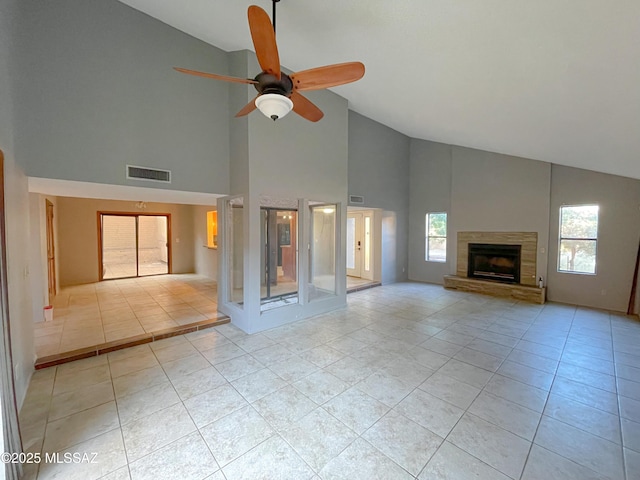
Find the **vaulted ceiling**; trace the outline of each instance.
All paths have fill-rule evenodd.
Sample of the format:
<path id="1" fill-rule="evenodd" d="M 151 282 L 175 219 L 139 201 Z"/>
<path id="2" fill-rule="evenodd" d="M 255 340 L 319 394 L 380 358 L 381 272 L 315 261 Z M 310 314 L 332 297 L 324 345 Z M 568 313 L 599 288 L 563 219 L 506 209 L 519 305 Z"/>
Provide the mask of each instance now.
<path id="1" fill-rule="evenodd" d="M 294 71 L 335 63 L 358 60 L 366 64 L 366 76 L 356 83 L 332 89 L 349 100 L 351 109 L 409 136 L 632 177 L 640 179 L 640 2 L 636 0 L 483 0 L 281 0 L 277 6 L 277 36 L 282 64 Z M 246 17 L 247 6 L 255 3 L 271 13 L 270 0 L 120 0 L 126 4 L 225 51 L 253 49 Z M 229 88 L 252 88 L 241 84 Z"/>

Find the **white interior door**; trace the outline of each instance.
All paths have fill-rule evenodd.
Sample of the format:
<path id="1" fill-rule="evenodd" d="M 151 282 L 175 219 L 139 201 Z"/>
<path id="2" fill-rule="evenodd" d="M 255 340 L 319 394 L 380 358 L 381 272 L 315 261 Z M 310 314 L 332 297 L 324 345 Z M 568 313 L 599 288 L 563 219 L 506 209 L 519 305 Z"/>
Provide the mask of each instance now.
<path id="1" fill-rule="evenodd" d="M 347 220 L 347 247 L 346 264 L 347 275 L 360 278 L 362 274 L 363 233 L 363 217 L 362 213 L 348 213 Z"/>

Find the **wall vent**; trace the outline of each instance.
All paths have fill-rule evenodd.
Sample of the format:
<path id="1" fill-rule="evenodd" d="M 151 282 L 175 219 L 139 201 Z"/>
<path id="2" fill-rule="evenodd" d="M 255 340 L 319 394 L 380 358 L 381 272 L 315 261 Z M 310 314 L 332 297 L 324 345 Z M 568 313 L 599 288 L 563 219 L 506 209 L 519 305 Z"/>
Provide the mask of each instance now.
<path id="1" fill-rule="evenodd" d="M 364 204 L 364 198 L 363 196 L 355 195 L 349 195 L 349 203 L 352 204 L 357 204 L 361 205 Z"/>
<path id="2" fill-rule="evenodd" d="M 171 183 L 171 171 L 131 165 L 127 165 L 127 179 L 144 180 L 165 183 Z"/>

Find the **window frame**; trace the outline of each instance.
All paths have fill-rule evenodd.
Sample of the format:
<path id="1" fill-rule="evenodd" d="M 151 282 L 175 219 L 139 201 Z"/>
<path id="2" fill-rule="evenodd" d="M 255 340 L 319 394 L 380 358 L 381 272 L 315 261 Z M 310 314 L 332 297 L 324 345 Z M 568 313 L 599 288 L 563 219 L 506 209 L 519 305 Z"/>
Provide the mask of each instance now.
<path id="1" fill-rule="evenodd" d="M 217 210 L 211 210 L 207 212 L 207 242 L 206 247 L 210 249 L 218 249 L 218 219 Z"/>
<path id="2" fill-rule="evenodd" d="M 557 265 L 557 272 L 566 274 L 596 276 L 597 274 L 597 267 L 598 245 L 600 221 L 600 215 L 599 204 L 595 203 L 586 203 L 584 204 L 561 205 L 558 211 L 559 212 L 558 227 L 558 242 Z M 563 209 L 568 208 L 576 208 L 579 207 L 597 207 L 597 219 L 595 237 L 562 237 L 563 228 L 562 230 Z M 561 266 L 562 244 L 563 241 L 575 241 L 594 242 L 595 246 L 594 251 L 594 272 L 587 272 L 562 269 Z"/>
<path id="3" fill-rule="evenodd" d="M 447 263 L 448 259 L 447 251 L 448 229 L 448 213 L 443 211 L 439 211 L 437 212 L 427 212 L 425 215 L 425 254 L 424 258 L 426 262 L 439 263 Z M 443 260 L 437 259 L 431 259 L 429 253 L 429 244 L 431 238 L 436 239 L 445 239 L 445 247 L 444 258 Z M 430 215 L 445 215 L 445 236 L 437 235 L 430 235 Z"/>

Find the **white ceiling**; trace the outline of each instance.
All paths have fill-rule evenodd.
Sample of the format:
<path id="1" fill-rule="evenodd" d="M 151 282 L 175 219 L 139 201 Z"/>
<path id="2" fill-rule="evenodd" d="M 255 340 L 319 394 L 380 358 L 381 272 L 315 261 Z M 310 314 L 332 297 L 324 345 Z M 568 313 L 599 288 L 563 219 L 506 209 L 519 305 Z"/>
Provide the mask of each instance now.
<path id="1" fill-rule="evenodd" d="M 366 65 L 366 76 L 356 83 L 335 88 L 335 92 L 349 100 L 351 109 L 412 137 L 471 147 L 631 177 L 640 179 L 640 0 L 282 0 L 277 7 L 277 34 L 281 63 L 294 71 L 335 63 L 359 60 Z M 247 6 L 255 3 L 271 13 L 270 0 L 120 0 L 176 28 L 227 51 L 253 49 L 246 17 Z"/>

